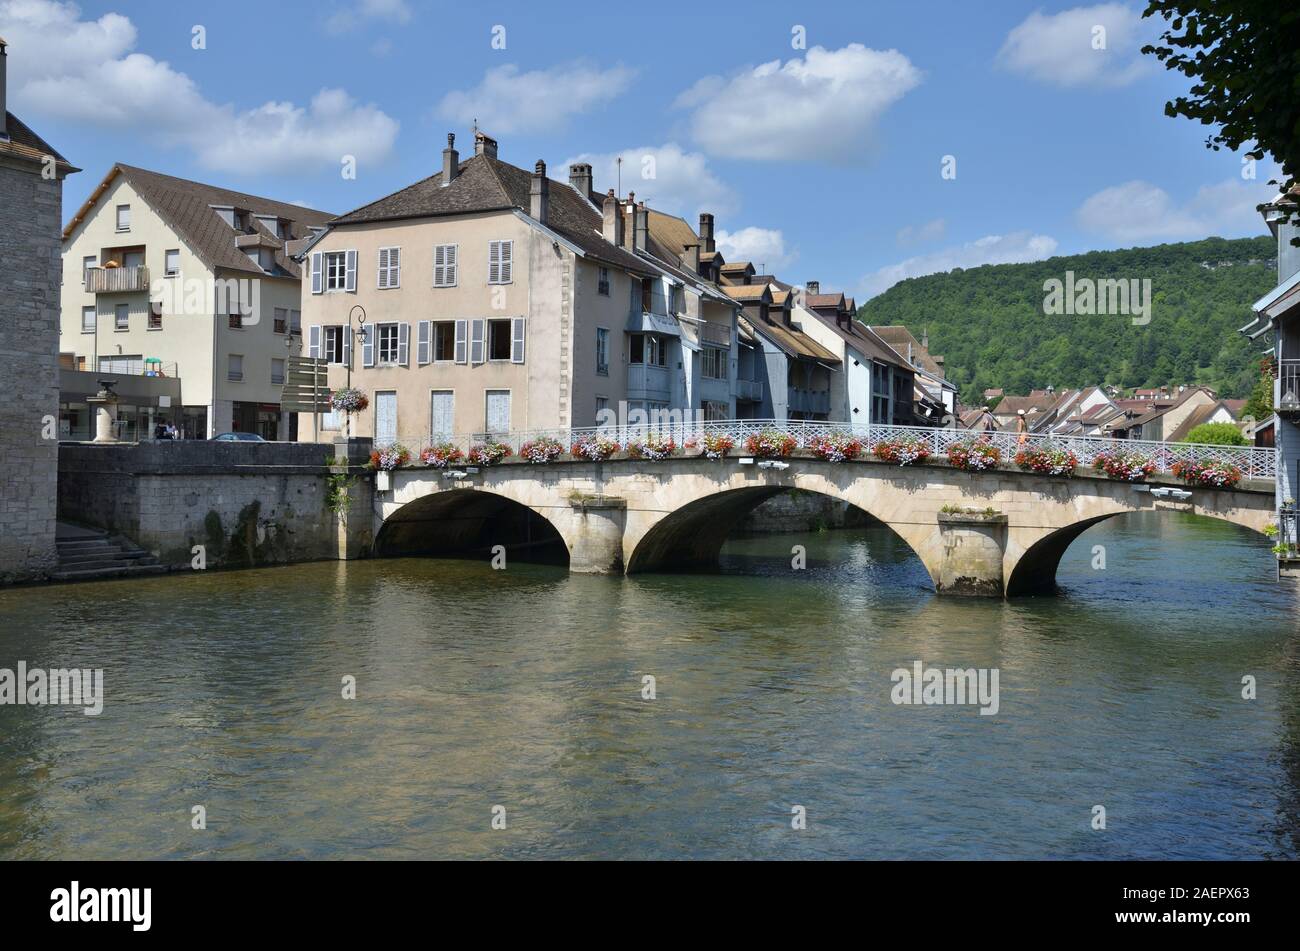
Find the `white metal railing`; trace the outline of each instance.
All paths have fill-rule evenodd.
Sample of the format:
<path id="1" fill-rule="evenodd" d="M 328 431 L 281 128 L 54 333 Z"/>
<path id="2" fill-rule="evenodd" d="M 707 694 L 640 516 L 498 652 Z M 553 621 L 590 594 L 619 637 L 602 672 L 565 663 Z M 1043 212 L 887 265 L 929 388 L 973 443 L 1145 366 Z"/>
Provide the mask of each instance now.
<path id="1" fill-rule="evenodd" d="M 814 437 L 844 434 L 856 437 L 870 453 L 879 442 L 895 440 L 923 441 L 933 457 L 942 460 L 952 444 L 985 439 L 1000 450 L 1004 466 L 1013 466 L 1015 454 L 1022 448 L 1047 447 L 1074 452 L 1081 468 L 1089 468 L 1099 454 L 1109 452 L 1137 453 L 1153 460 L 1159 473 L 1169 473 L 1175 462 L 1223 462 L 1239 468 L 1246 479 L 1276 480 L 1278 453 L 1273 449 L 1112 439 L 1107 437 L 1027 435 L 1023 443 L 1015 432 L 981 433 L 973 430 L 879 425 L 864 426 L 835 422 L 755 420 L 695 421 L 671 419 L 636 425 L 524 431 L 496 435 L 496 440 L 518 453 L 522 444 L 545 437 L 557 440 L 567 449 L 583 437 L 598 435 L 623 444 L 651 433 L 673 438 L 680 450 L 685 442 L 697 442 L 707 435 L 726 435 L 735 441 L 731 456 L 743 455 L 747 437 L 772 430 L 794 436 L 802 448 Z M 467 452 L 471 446 L 483 442 L 483 433 L 430 438 L 424 434 L 396 439 L 415 454 L 433 442 L 450 442 Z"/>
<path id="2" fill-rule="evenodd" d="M 94 293 L 115 293 L 145 291 L 150 288 L 149 269 L 145 266 L 115 267 L 114 268 L 94 267 L 86 269 L 87 289 Z"/>
<path id="3" fill-rule="evenodd" d="M 1300 359 L 1284 359 L 1279 362 L 1277 400 L 1275 408 L 1279 410 L 1295 410 L 1300 409 Z"/>

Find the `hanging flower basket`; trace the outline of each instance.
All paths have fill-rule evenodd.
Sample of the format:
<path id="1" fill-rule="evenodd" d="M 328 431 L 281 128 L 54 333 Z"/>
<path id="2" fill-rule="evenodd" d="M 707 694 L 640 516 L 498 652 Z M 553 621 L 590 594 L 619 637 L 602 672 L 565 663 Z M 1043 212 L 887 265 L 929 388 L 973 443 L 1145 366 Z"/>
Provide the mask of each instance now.
<path id="1" fill-rule="evenodd" d="M 1240 469 L 1228 463 L 1220 461 L 1200 462 L 1190 462 L 1176 461 L 1172 467 L 1172 473 L 1186 483 L 1194 486 L 1210 488 L 1234 488 L 1240 481 L 1243 475 Z"/>
<path id="2" fill-rule="evenodd" d="M 550 463 L 564 452 L 564 447 L 559 441 L 551 437 L 544 436 L 537 439 L 526 442 L 520 447 L 520 458 L 530 463 L 537 464 L 543 464 Z"/>
<path id="3" fill-rule="evenodd" d="M 462 450 L 453 443 L 444 442 L 427 447 L 420 452 L 420 459 L 425 465 L 435 468 L 442 469 L 461 460 L 464 456 Z"/>
<path id="4" fill-rule="evenodd" d="M 631 458 L 655 461 L 660 461 L 668 458 L 676 452 L 677 447 L 673 439 L 657 433 L 651 433 L 640 438 L 629 441 L 627 445 L 627 452 Z"/>
<path id="5" fill-rule="evenodd" d="M 797 440 L 794 436 L 774 430 L 765 430 L 748 436 L 745 442 L 746 452 L 752 456 L 766 458 L 781 458 L 788 457 L 798 446 Z"/>
<path id="6" fill-rule="evenodd" d="M 883 440 L 875 444 L 873 451 L 876 456 L 883 461 L 897 464 L 903 466 L 926 462 L 930 455 L 930 448 L 924 440 L 914 439 L 894 439 L 892 440 Z"/>
<path id="7" fill-rule="evenodd" d="M 378 471 L 390 471 L 409 464 L 411 460 L 411 451 L 399 443 L 394 443 L 381 449 L 373 450 L 370 454 L 370 467 Z"/>
<path id="8" fill-rule="evenodd" d="M 1144 481 L 1156 472 L 1156 462 L 1152 457 L 1136 452 L 1113 451 L 1097 453 L 1093 461 L 1093 468 L 1114 480 L 1134 483 Z"/>
<path id="9" fill-rule="evenodd" d="M 483 444 L 473 445 L 468 454 L 468 461 L 473 465 L 486 467 L 494 465 L 500 462 L 505 458 L 512 455 L 512 451 L 508 445 L 495 442 L 489 442 Z"/>
<path id="10" fill-rule="evenodd" d="M 977 440 L 957 443 L 950 446 L 947 452 L 949 462 L 953 467 L 966 471 L 974 472 L 985 471 L 995 468 L 1000 461 L 1001 456 L 999 448 L 986 441 Z"/>
<path id="11" fill-rule="evenodd" d="M 1036 447 L 1019 450 L 1015 457 L 1016 464 L 1020 469 L 1041 474 L 1057 476 L 1072 476 L 1078 464 L 1078 458 L 1072 451 L 1050 447 Z"/>
<path id="12" fill-rule="evenodd" d="M 363 411 L 369 406 L 369 400 L 365 393 L 356 387 L 351 388 L 341 388 L 333 391 L 331 395 L 331 405 L 334 410 L 350 413 Z"/>
<path id="13" fill-rule="evenodd" d="M 608 459 L 620 450 L 620 444 L 612 439 L 598 435 L 586 435 L 573 443 L 569 452 L 575 459 L 579 458 L 594 461 L 603 461 Z"/>

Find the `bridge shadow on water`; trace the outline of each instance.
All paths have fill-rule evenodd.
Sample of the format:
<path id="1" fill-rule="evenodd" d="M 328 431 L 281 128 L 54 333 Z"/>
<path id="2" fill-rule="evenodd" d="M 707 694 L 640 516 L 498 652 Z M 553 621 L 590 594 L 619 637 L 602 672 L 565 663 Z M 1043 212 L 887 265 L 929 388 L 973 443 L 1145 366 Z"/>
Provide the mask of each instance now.
<path id="1" fill-rule="evenodd" d="M 410 503 L 388 519 L 375 541 L 375 555 L 382 558 L 411 557 L 461 558 L 487 561 L 499 546 L 504 549 L 508 561 L 568 567 L 569 555 L 565 543 L 551 522 L 530 508 L 503 496 L 487 492 L 458 491 L 427 496 Z"/>

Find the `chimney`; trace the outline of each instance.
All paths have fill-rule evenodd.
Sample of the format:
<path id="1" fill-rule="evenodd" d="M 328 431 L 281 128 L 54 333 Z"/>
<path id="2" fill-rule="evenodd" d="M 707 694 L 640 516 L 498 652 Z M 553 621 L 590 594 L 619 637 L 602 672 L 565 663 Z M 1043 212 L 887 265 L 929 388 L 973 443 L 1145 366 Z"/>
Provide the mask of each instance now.
<path id="1" fill-rule="evenodd" d="M 0 36 L 0 139 L 8 139 L 7 122 L 7 62 L 6 41 Z"/>
<path id="2" fill-rule="evenodd" d="M 535 166 L 535 170 L 530 183 L 530 216 L 543 225 L 547 224 L 549 207 L 549 181 L 546 175 L 546 166 L 544 161 L 539 159 Z"/>
<path id="3" fill-rule="evenodd" d="M 620 206 L 623 220 L 622 240 L 621 245 L 627 250 L 631 251 L 635 249 L 635 193 L 630 191 L 626 203 Z"/>
<path id="4" fill-rule="evenodd" d="M 475 131 L 475 156 L 484 155 L 494 159 L 497 158 L 497 141 L 488 136 L 481 131 Z"/>
<path id="5" fill-rule="evenodd" d="M 700 244 L 688 244 L 684 246 L 683 264 L 693 273 L 700 274 Z"/>
<path id="6" fill-rule="evenodd" d="M 714 216 L 710 213 L 701 213 L 699 217 L 699 235 L 702 241 L 704 252 L 712 252 L 716 251 L 714 236 Z"/>
<path id="7" fill-rule="evenodd" d="M 816 295 L 820 294 L 820 286 L 819 281 L 806 281 L 806 293 L 809 295 Z"/>
<path id="8" fill-rule="evenodd" d="M 637 251 L 644 252 L 647 248 L 648 222 L 648 211 L 643 201 L 634 207 L 634 244 Z"/>
<path id="9" fill-rule="evenodd" d="M 620 205 L 612 187 L 604 199 L 602 205 L 603 220 L 602 233 L 604 240 L 616 246 L 622 246 L 623 225 Z"/>
<path id="10" fill-rule="evenodd" d="M 443 151 L 442 187 L 448 185 L 459 175 L 459 156 L 457 151 L 454 147 L 455 137 L 454 133 L 447 133 L 447 146 Z"/>
<path id="11" fill-rule="evenodd" d="M 592 165 L 588 164 L 574 164 L 569 166 L 569 184 L 585 199 L 589 199 L 593 189 Z"/>
<path id="12" fill-rule="evenodd" d="M 921 343 L 922 348 L 928 351 L 929 347 L 928 336 L 928 326 L 923 329 L 923 334 L 922 338 Z"/>

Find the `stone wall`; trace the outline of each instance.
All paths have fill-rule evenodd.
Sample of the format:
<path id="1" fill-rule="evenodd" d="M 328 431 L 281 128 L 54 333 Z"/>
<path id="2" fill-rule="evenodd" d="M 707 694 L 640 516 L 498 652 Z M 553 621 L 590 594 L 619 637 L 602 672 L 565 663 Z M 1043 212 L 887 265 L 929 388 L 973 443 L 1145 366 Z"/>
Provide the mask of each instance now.
<path id="1" fill-rule="evenodd" d="M 797 489 L 782 493 L 760 504 L 738 526 L 737 532 L 760 534 L 817 531 L 865 526 L 873 522 L 870 516 L 846 502 L 816 493 L 802 492 Z"/>
<path id="2" fill-rule="evenodd" d="M 55 515 L 57 457 L 59 290 L 61 207 L 61 180 L 41 178 L 39 165 L 21 166 L 0 162 L 0 295 L 0 458 L 4 459 L 5 473 L 0 493 L 0 583 L 41 579 L 56 566 Z"/>
<path id="3" fill-rule="evenodd" d="M 62 444 L 59 453 L 59 518 L 127 536 L 171 567 L 189 568 L 196 544 L 203 546 L 207 568 L 238 567 L 362 556 L 365 545 L 347 544 L 349 511 L 364 512 L 361 541 L 370 538 L 371 478 L 358 468 L 365 460 L 364 448 L 300 443 L 258 443 L 179 441 L 124 445 Z M 334 455 L 350 455 L 351 467 L 330 467 Z M 339 503 L 330 501 L 344 487 L 349 495 Z"/>

